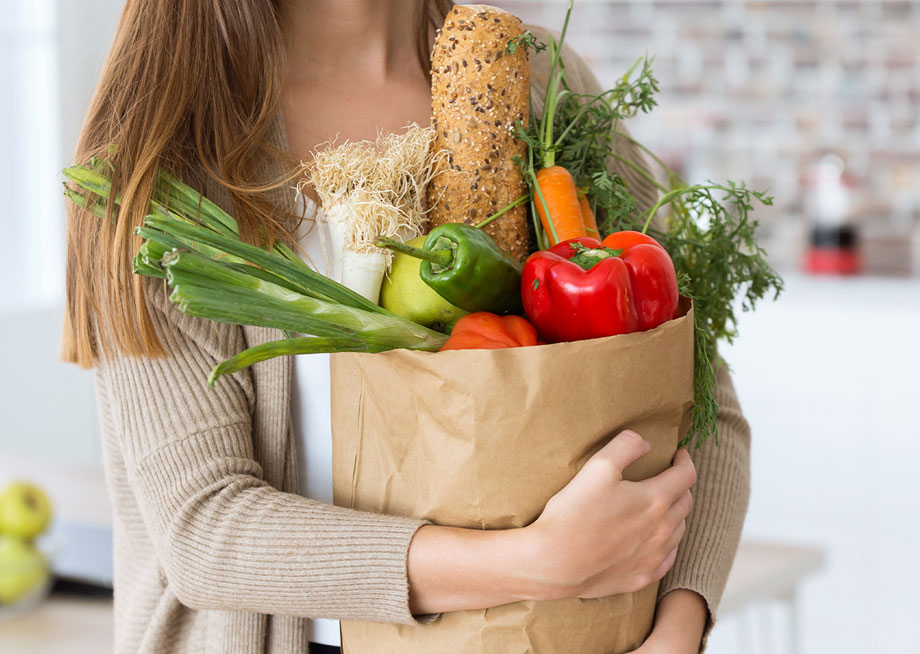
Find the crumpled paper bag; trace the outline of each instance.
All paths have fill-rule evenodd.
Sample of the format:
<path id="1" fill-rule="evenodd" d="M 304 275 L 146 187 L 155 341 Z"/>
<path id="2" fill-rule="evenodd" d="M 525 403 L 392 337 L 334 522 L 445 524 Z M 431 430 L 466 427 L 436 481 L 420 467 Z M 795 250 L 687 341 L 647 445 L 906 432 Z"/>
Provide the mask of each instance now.
<path id="1" fill-rule="evenodd" d="M 666 470 L 688 426 L 693 397 L 693 315 L 688 303 L 682 316 L 651 331 L 576 342 L 498 350 L 465 350 L 434 353 L 399 350 L 375 354 L 342 353 L 331 356 L 334 502 L 343 507 L 428 519 L 437 524 L 482 529 L 500 529 L 524 526 L 536 520 L 549 498 L 566 485 L 591 455 L 624 428 L 634 429 L 652 444 L 652 452 L 626 469 L 627 479 L 640 480 Z M 482 610 L 445 613 L 429 624 L 416 626 L 346 621 L 341 625 L 343 654 L 620 654 L 641 645 L 651 629 L 656 603 L 657 583 L 638 592 L 588 600 L 525 601 Z"/>

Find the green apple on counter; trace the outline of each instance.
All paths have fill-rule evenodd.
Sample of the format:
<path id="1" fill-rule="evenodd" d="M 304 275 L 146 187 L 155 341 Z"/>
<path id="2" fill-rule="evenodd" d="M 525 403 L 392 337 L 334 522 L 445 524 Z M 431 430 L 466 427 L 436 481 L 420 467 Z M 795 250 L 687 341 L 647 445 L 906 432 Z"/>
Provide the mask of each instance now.
<path id="1" fill-rule="evenodd" d="M 28 594 L 43 584 L 50 573 L 45 557 L 29 543 L 19 537 L 7 535 L 0 535 L 0 604 L 15 602 Z"/>
<path id="2" fill-rule="evenodd" d="M 440 327 L 449 328 L 468 312 L 451 304 L 425 283 L 419 275 L 421 260 L 403 253 L 395 253 L 389 275 L 385 278 L 381 288 L 380 299 L 381 306 L 395 314 L 427 327 L 436 328 Z M 407 244 L 416 247 L 422 247 L 427 236 L 420 236 L 409 240 Z"/>
<path id="3" fill-rule="evenodd" d="M 39 488 L 26 482 L 19 481 L 10 484 L 0 491 L 0 533 L 19 537 L 25 539 L 33 538 L 42 532 L 47 526 L 51 517 L 51 504 L 46 494 Z"/>

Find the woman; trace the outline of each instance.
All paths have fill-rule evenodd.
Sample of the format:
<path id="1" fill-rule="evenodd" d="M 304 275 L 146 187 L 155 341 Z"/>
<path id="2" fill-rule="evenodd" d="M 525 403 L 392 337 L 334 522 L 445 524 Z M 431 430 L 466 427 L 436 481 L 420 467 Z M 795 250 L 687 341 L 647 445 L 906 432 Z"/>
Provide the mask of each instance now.
<path id="1" fill-rule="evenodd" d="M 116 640 L 117 652 L 305 652 L 336 644 L 334 625 L 305 618 L 340 618 L 400 622 L 427 621 L 437 612 L 493 606 L 525 598 L 592 597 L 636 589 L 664 576 L 655 628 L 640 653 L 697 652 L 709 628 L 737 542 L 747 500 L 748 432 L 726 373 L 719 373 L 720 445 L 695 452 L 700 475 L 693 512 L 689 489 L 697 477 L 688 453 L 679 451 L 670 470 L 637 485 L 619 480 L 619 470 L 647 452 L 648 445 L 632 431 L 617 435 L 546 507 L 540 518 L 528 528 L 491 532 L 433 526 L 417 520 L 349 511 L 300 495 L 299 470 L 307 466 L 297 440 L 306 439 L 308 452 L 326 432 L 292 418 L 291 401 L 310 402 L 324 382 L 299 376 L 292 389 L 290 358 L 263 362 L 209 391 L 202 383 L 212 365 L 243 348 L 278 337 L 272 330 L 207 323 L 181 314 L 165 298 L 162 285 L 131 275 L 132 229 L 142 220 L 157 166 L 166 167 L 234 212 L 244 234 L 292 239 L 290 180 L 298 162 L 329 138 L 363 139 L 429 119 L 430 94 L 426 60 L 434 30 L 450 7 L 446 0 L 342 0 L 219 2 L 200 0 L 129 0 L 78 146 L 79 161 L 97 155 L 111 158 L 124 204 L 112 222 L 71 208 L 68 249 L 68 300 L 64 359 L 95 368 L 107 477 L 114 508 Z M 597 83 L 573 53 L 568 55 L 572 86 L 590 91 Z M 532 61 L 535 80 L 547 66 L 542 54 Z"/>

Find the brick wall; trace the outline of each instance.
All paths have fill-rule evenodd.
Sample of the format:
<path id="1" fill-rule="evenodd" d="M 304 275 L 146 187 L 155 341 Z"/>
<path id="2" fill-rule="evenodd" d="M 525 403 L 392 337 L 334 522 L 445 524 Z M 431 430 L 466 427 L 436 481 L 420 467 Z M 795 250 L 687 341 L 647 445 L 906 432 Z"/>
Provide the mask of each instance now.
<path id="1" fill-rule="evenodd" d="M 644 53 L 655 56 L 655 72 L 661 83 L 660 104 L 649 117 L 634 120 L 632 131 L 690 179 L 745 179 L 757 188 L 770 188 L 777 200 L 775 207 L 760 213 L 766 243 L 780 266 L 794 266 L 806 241 L 811 199 L 806 175 L 823 153 L 838 152 L 854 182 L 850 206 L 851 219 L 860 225 L 869 270 L 905 274 L 920 257 L 920 1 L 754 1 L 732 0 L 577 0 L 567 40 L 591 65 L 606 87 Z M 556 29 L 561 26 L 566 4 L 561 0 L 495 0 L 497 4 L 531 23 Z"/>

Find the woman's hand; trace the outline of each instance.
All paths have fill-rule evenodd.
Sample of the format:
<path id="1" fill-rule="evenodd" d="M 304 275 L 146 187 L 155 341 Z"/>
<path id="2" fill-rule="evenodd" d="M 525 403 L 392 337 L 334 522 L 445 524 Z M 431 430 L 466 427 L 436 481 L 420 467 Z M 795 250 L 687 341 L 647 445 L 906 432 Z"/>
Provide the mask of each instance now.
<path id="1" fill-rule="evenodd" d="M 650 452 L 650 445 L 635 432 L 624 431 L 588 460 L 576 476 L 547 503 L 541 516 L 525 529 L 484 530 L 425 525 L 417 531 L 411 543 L 407 560 L 410 608 L 416 614 L 485 608 L 522 600 L 543 600 L 576 597 L 590 598 L 635 591 L 661 578 L 671 567 L 693 502 L 689 490 L 697 476 L 688 452 L 679 449 L 670 468 L 655 477 L 639 482 L 624 481 L 621 475 L 626 466 Z"/>
<path id="2" fill-rule="evenodd" d="M 685 531 L 685 519 L 693 506 L 689 488 L 696 482 L 695 468 L 686 450 L 678 450 L 671 468 L 652 478 L 639 482 L 624 481 L 622 474 L 626 466 L 650 452 L 650 445 L 634 431 L 623 431 L 590 459 L 569 484 L 550 499 L 539 519 L 526 529 L 533 541 L 533 581 L 543 590 L 536 599 L 553 599 L 569 597 L 595 598 L 619 593 L 636 591 L 660 579 L 673 565 L 678 545 Z"/>
<path id="3" fill-rule="evenodd" d="M 644 644 L 632 652 L 632 654 L 698 654 L 703 634 L 708 617 L 708 609 L 702 596 L 692 591 L 684 589 L 677 589 L 667 593 L 660 601 L 656 612 L 655 623 L 651 634 Z"/>

